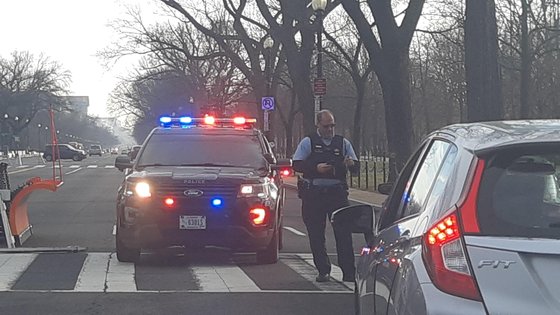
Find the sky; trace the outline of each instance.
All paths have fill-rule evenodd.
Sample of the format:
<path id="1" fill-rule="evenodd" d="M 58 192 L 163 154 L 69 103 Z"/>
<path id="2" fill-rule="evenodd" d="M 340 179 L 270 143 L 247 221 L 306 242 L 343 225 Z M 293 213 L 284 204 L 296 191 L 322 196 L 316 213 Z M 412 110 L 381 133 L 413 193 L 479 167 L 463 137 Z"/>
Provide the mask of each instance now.
<path id="1" fill-rule="evenodd" d="M 132 69 L 135 61 L 130 58 L 120 61 L 110 69 L 105 69 L 100 59 L 95 54 L 115 41 L 116 36 L 113 31 L 108 25 L 112 20 L 125 15 L 126 6 L 133 4 L 141 6 L 143 11 L 150 12 L 154 7 L 154 0 L 4 0 L 0 0 L 0 57 L 9 58 L 11 51 L 28 51 L 37 56 L 42 53 L 50 59 L 59 62 L 63 68 L 70 71 L 72 75 L 72 82 L 70 86 L 71 95 L 89 96 L 90 105 L 87 113 L 92 116 L 108 117 L 106 104 L 109 94 L 118 82 L 117 78 L 124 75 Z"/>

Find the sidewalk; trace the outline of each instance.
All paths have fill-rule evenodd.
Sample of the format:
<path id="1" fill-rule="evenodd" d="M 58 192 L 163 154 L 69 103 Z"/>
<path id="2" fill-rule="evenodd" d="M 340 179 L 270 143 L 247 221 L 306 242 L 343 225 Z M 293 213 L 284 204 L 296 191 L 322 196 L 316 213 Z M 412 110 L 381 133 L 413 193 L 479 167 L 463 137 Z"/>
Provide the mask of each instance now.
<path id="1" fill-rule="evenodd" d="M 387 196 L 379 193 L 375 192 L 366 191 L 352 188 L 349 188 L 349 200 L 361 203 L 370 204 L 375 207 L 380 208 L 383 202 Z M 297 177 L 294 176 L 284 177 L 283 179 L 286 186 L 293 189 L 297 189 Z"/>

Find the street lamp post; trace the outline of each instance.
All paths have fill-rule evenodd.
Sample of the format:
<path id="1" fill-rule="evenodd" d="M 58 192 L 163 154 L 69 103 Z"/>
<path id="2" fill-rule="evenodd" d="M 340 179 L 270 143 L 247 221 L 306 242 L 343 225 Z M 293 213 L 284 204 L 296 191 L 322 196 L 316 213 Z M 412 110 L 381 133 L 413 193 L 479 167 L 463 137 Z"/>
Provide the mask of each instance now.
<path id="1" fill-rule="evenodd" d="M 38 129 L 37 144 L 38 145 L 37 150 L 41 151 L 41 129 L 42 125 L 40 123 L 38 124 L 37 125 Z"/>
<path id="2" fill-rule="evenodd" d="M 263 47 L 265 51 L 265 65 L 266 87 L 266 96 L 271 98 L 272 74 L 272 67 L 271 50 L 274 44 L 273 39 L 268 35 L 263 42 Z M 266 135 L 270 141 L 270 109 L 264 108 L 263 107 L 264 125 L 264 131 Z"/>
<path id="3" fill-rule="evenodd" d="M 317 30 L 317 77 L 314 83 L 315 109 L 315 117 L 317 116 L 317 112 L 322 109 L 322 96 L 325 91 L 325 81 L 323 77 L 322 60 L 322 41 L 323 21 L 323 17 L 325 9 L 327 4 L 327 0 L 312 0 L 311 3 L 312 7 L 316 14 L 318 27 Z"/>

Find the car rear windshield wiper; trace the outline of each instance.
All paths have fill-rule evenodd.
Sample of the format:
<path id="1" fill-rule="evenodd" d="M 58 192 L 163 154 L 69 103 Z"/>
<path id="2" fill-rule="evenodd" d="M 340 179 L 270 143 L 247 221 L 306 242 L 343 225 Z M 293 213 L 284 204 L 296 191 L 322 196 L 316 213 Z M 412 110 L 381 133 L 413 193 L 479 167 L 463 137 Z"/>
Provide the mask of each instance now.
<path id="1" fill-rule="evenodd" d="M 240 167 L 229 164 L 225 164 L 207 163 L 184 163 L 186 164 L 181 164 L 178 166 L 203 166 L 220 167 Z"/>

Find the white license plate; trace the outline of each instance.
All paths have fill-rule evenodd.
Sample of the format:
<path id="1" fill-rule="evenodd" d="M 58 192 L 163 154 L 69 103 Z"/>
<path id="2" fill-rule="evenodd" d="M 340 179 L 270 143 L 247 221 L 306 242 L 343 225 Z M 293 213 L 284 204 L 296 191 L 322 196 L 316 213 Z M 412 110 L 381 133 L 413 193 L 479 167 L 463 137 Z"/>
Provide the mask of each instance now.
<path id="1" fill-rule="evenodd" d="M 204 216 L 180 216 L 179 219 L 179 225 L 180 229 L 196 229 L 200 230 L 202 229 L 206 229 L 206 217 Z"/>

